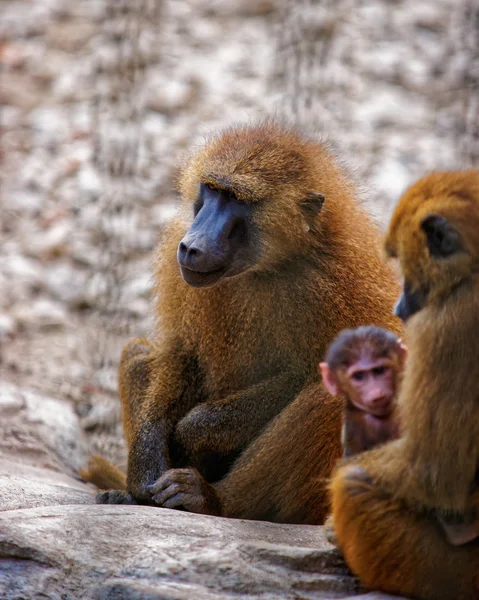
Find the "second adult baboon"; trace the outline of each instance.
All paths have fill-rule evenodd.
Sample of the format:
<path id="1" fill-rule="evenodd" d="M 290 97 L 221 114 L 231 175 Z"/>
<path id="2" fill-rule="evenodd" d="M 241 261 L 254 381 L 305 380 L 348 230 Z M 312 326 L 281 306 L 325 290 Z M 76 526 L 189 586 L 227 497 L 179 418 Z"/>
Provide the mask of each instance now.
<path id="1" fill-rule="evenodd" d="M 403 429 L 401 438 L 353 458 L 349 463 L 339 468 L 332 481 L 333 516 L 337 539 L 349 565 L 365 585 L 395 594 L 427 600 L 477 600 L 479 596 L 479 528 L 478 520 L 479 414 L 479 171 L 432 173 L 419 181 L 404 194 L 395 210 L 386 239 L 386 248 L 390 255 L 398 258 L 404 275 L 404 290 L 395 310 L 406 322 L 408 357 L 398 402 Z"/>
<path id="2" fill-rule="evenodd" d="M 230 516 L 292 522 L 323 522 L 326 506 L 324 483 L 341 452 L 340 439 L 341 407 L 320 390 L 316 365 L 339 330 L 373 322 L 398 331 L 398 323 L 391 313 L 398 290 L 390 269 L 382 262 L 377 230 L 355 199 L 353 187 L 325 146 L 271 120 L 260 125 L 231 127 L 209 142 L 184 166 L 178 183 L 183 200 L 181 216 L 171 225 L 160 250 L 156 272 L 158 336 L 153 345 L 137 340 L 127 347 L 122 360 L 120 386 L 126 442 L 129 448 L 127 495 L 110 492 L 102 496 L 103 502 L 134 501 Z M 94 477 L 94 465 L 87 477 Z"/>

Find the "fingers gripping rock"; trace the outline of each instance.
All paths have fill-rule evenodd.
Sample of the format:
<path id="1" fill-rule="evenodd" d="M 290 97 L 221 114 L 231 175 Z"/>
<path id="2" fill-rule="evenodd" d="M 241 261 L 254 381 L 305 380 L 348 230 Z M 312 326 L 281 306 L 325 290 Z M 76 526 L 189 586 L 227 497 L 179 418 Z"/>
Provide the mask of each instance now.
<path id="1" fill-rule="evenodd" d="M 212 485 L 206 482 L 196 469 L 190 468 L 183 469 L 172 469 L 168 471 L 163 475 L 153 484 L 146 489 L 151 493 L 153 502 L 162 507 L 184 510 L 201 514 L 221 515 L 221 509 L 218 497 Z"/>

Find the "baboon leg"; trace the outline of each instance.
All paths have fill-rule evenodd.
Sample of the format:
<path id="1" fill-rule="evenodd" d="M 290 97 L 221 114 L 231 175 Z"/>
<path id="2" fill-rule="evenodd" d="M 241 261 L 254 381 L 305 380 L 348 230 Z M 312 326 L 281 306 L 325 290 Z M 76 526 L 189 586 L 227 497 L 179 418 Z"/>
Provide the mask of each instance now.
<path id="1" fill-rule="evenodd" d="M 273 520 L 277 522 L 323 524 L 329 510 L 328 486 L 331 474 L 342 453 L 341 438 L 342 400 L 329 396 L 319 382 L 308 387 L 280 414 L 239 458 L 228 475 L 216 487 L 225 515 L 243 518 Z"/>
<path id="2" fill-rule="evenodd" d="M 479 546 L 476 542 L 460 547 L 454 547 L 448 543 L 440 525 L 432 513 L 416 512 L 392 498 L 372 482 L 366 470 L 357 465 L 346 465 L 338 470 L 333 479 L 331 488 L 334 525 L 339 545 L 351 570 L 358 576 L 364 585 L 387 592 L 427 600 L 472 600 L 478 597 Z"/>
<path id="3" fill-rule="evenodd" d="M 209 484 L 193 469 L 173 469 L 166 472 L 155 484 L 154 493 L 159 504 L 171 508 L 181 508 L 192 511 L 238 518 L 271 520 L 277 522 L 323 524 L 329 510 L 328 487 L 330 475 L 342 452 L 340 436 L 341 428 L 342 400 L 329 396 L 318 382 L 304 390 L 245 451 L 234 464 L 230 472 L 217 484 Z"/>

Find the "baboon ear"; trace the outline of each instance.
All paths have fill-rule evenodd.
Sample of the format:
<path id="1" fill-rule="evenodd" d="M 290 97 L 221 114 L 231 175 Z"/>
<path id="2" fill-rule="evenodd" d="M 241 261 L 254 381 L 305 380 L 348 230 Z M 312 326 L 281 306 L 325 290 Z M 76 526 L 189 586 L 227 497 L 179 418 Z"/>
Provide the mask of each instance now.
<path id="1" fill-rule="evenodd" d="M 340 391 L 339 387 L 335 379 L 332 371 L 329 366 L 328 362 L 321 362 L 318 366 L 320 374 L 322 375 L 322 380 L 325 387 L 329 393 L 333 396 L 339 395 Z"/>
<path id="2" fill-rule="evenodd" d="M 459 234 L 444 217 L 436 214 L 431 214 L 423 219 L 421 226 L 426 235 L 429 251 L 432 256 L 438 258 L 447 258 L 461 249 Z"/>
<path id="3" fill-rule="evenodd" d="M 305 213 L 314 216 L 318 214 L 321 210 L 325 199 L 324 195 L 318 192 L 310 192 L 302 202 L 302 206 Z"/>

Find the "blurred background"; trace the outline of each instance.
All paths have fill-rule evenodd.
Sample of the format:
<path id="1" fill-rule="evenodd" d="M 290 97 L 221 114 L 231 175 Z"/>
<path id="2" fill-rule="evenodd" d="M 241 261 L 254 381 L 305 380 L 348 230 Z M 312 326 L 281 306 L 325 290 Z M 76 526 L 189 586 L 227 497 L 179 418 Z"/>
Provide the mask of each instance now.
<path id="1" fill-rule="evenodd" d="M 220 127 L 273 114 L 283 116 L 332 142 L 357 182 L 360 196 L 383 227 L 401 191 L 428 170 L 479 166 L 479 0 L 200 0 L 0 0 L 0 347 L 1 395 L 28 388 L 73 404 L 93 448 L 122 463 L 123 452 L 116 378 L 121 347 L 129 337 L 151 334 L 151 262 L 164 225 L 175 214 L 175 172 L 182 156 Z"/>

